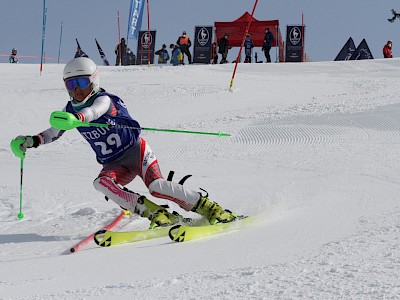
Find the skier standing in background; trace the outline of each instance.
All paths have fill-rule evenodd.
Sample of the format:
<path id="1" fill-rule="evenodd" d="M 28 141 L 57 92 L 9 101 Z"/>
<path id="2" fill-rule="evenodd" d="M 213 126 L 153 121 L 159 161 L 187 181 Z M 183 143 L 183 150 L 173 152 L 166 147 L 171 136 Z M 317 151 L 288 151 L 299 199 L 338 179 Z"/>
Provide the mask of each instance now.
<path id="1" fill-rule="evenodd" d="M 99 84 L 99 71 L 97 66 L 91 59 L 80 57 L 72 60 L 65 66 L 63 74 L 64 83 L 70 98 L 62 113 L 65 119 L 71 118 L 80 121 L 106 124 L 125 125 L 132 128 L 115 128 L 75 127 L 88 142 L 96 154 L 97 161 L 102 165 L 102 169 L 93 184 L 96 190 L 103 193 L 107 200 L 111 198 L 118 206 L 147 218 L 151 221 L 150 228 L 155 228 L 161 226 L 169 226 L 180 221 L 184 217 L 169 212 L 163 207 L 152 202 L 145 197 L 124 187 L 137 176 L 141 177 L 152 196 L 173 201 L 186 211 L 193 211 L 206 217 L 211 224 L 222 222 L 229 222 L 235 220 L 237 215 L 224 209 L 215 202 L 210 202 L 207 195 L 185 188 L 180 184 L 165 180 L 162 175 L 156 156 L 144 139 L 140 135 L 141 131 L 139 123 L 131 117 L 123 101 L 117 96 L 106 92 Z M 19 148 L 24 154 L 27 148 L 37 147 L 53 142 L 62 136 L 66 131 L 51 127 L 35 136 L 19 136 L 12 141 L 19 141 Z"/>
<path id="2" fill-rule="evenodd" d="M 245 63 L 251 63 L 252 61 L 252 50 L 254 47 L 254 43 L 252 39 L 250 38 L 250 34 L 247 34 L 246 37 L 244 44 L 245 52 Z"/>
<path id="3" fill-rule="evenodd" d="M 17 53 L 17 49 L 15 47 L 14 49 L 13 47 L 12 52 L 9 58 L 9 62 L 12 63 L 18 63 Z"/>

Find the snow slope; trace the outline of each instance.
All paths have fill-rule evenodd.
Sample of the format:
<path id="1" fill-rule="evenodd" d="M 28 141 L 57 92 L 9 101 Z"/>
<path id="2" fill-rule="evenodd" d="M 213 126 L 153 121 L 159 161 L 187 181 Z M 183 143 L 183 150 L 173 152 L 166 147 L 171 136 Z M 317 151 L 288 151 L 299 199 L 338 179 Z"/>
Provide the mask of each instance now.
<path id="1" fill-rule="evenodd" d="M 91 186 L 100 169 L 90 148 L 77 131 L 70 131 L 54 143 L 28 151 L 24 164 L 23 193 L 23 220 L 18 220 L 20 166 L 9 147 L 10 140 L 20 134 L 35 134 L 47 128 L 51 112 L 62 108 L 68 99 L 62 80 L 63 65 L 45 65 L 41 77 L 37 65 L 18 65 L 0 64 L 0 73 L 3 115 L 0 121 L 0 299 L 333 299 L 400 299 L 400 207 L 398 197 L 400 185 L 400 120 L 399 59 L 291 64 L 241 64 L 235 77 L 233 93 L 228 91 L 233 65 L 165 67 L 101 67 L 101 86 L 124 99 L 132 115 L 145 127 L 166 128 L 230 133 L 232 137 L 221 137 L 144 131 L 143 136 L 155 152 L 165 177 L 173 169 L 176 181 L 188 174 L 194 175 L 184 184 L 193 189 L 204 188 L 210 193 L 210 198 L 225 207 L 242 214 L 258 215 L 261 220 L 256 226 L 236 232 L 186 243 L 173 243 L 167 238 L 107 248 L 99 248 L 93 242 L 74 254 L 67 252 L 71 246 L 110 222 L 121 210 L 113 203 L 107 201 Z M 146 229 L 149 220 L 126 216 L 118 230 Z M 139 178 L 127 187 L 163 204 L 169 202 L 152 198 Z M 191 217 L 173 203 L 169 203 L 173 209 Z"/>

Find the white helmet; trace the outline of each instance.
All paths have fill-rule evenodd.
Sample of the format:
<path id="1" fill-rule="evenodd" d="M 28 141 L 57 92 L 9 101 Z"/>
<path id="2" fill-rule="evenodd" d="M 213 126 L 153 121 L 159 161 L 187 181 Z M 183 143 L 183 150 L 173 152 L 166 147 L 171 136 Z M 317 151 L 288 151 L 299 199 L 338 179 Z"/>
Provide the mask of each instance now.
<path id="1" fill-rule="evenodd" d="M 65 67 L 64 66 L 63 77 L 64 81 L 69 78 L 85 76 L 88 76 L 91 84 L 91 91 L 90 95 L 97 93 L 100 89 L 99 71 L 97 66 L 91 59 L 84 57 L 79 57 L 74 59 L 67 63 Z"/>

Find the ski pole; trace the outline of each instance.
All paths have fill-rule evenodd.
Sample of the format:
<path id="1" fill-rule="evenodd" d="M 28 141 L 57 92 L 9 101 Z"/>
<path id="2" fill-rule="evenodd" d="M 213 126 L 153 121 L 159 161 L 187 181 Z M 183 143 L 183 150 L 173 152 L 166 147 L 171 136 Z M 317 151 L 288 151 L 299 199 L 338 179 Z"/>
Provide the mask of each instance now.
<path id="1" fill-rule="evenodd" d="M 144 127 L 138 127 L 122 125 L 113 125 L 98 123 L 87 122 L 83 122 L 77 119 L 73 114 L 65 112 L 60 111 L 56 111 L 51 114 L 50 119 L 50 123 L 52 127 L 61 130 L 68 130 L 73 129 L 77 127 L 93 127 L 116 128 L 120 128 L 137 129 L 150 131 L 169 132 L 182 133 L 193 134 L 212 135 L 221 137 L 224 136 L 231 136 L 228 133 L 214 132 L 188 131 L 189 130 L 164 129 Z"/>
<path id="2" fill-rule="evenodd" d="M 14 154 L 15 155 L 20 158 L 20 207 L 18 215 L 18 219 L 23 219 L 24 217 L 23 213 L 22 212 L 22 201 L 23 181 L 23 164 L 25 156 L 25 152 L 21 151 L 20 145 L 24 143 L 26 141 L 23 139 L 21 140 L 12 140 L 10 144 L 10 146 Z"/>
<path id="3" fill-rule="evenodd" d="M 18 215 L 18 219 L 22 219 L 24 218 L 24 214 L 22 212 L 22 200 L 23 182 L 23 164 L 24 160 L 22 157 L 20 160 L 20 209 Z"/>

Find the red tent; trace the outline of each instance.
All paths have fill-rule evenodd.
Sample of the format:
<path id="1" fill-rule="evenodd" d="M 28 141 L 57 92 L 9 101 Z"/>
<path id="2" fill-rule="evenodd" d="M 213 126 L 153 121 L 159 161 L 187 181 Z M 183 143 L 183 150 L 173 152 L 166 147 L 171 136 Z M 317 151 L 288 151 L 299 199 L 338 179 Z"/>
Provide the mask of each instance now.
<path id="1" fill-rule="evenodd" d="M 229 33 L 229 45 L 233 47 L 240 47 L 249 21 L 251 20 L 251 23 L 248 34 L 249 33 L 256 47 L 262 47 L 263 41 L 264 41 L 265 29 L 269 28 L 272 33 L 273 33 L 275 40 L 273 44 L 273 48 L 279 45 L 279 61 L 284 62 L 283 52 L 284 54 L 284 46 L 282 38 L 279 27 L 279 20 L 260 21 L 251 16 L 247 11 L 239 18 L 231 22 L 214 22 L 216 33 L 217 42 L 223 37 L 225 33 Z"/>

